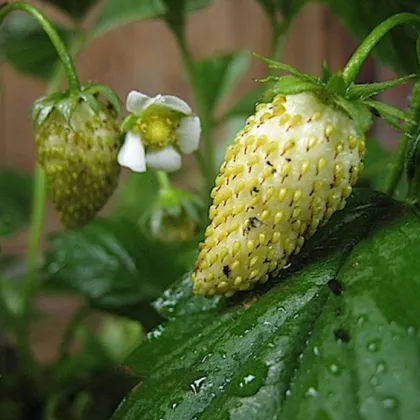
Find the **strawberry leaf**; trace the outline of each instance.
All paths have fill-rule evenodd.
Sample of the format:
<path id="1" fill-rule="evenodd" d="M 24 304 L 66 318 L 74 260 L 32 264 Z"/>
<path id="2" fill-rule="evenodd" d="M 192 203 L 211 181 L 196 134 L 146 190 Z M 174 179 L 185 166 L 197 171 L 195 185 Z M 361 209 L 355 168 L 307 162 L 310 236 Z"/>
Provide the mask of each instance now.
<path id="1" fill-rule="evenodd" d="M 301 78 L 291 75 L 287 75 L 276 79 L 274 85 L 267 89 L 263 96 L 264 100 L 271 99 L 277 94 L 290 95 L 296 94 L 304 92 L 319 90 L 323 88 L 317 84 L 303 80 Z M 261 81 L 267 81 L 271 78 L 266 78 Z"/>
<path id="2" fill-rule="evenodd" d="M 129 356 L 126 363 L 142 382 L 123 400 L 112 420 L 138 419 L 153 420 L 164 418 L 175 420 L 198 418 L 205 420 L 220 419 L 242 420 L 273 419 L 384 419 L 388 418 L 415 419 L 420 409 L 420 381 L 417 374 L 420 364 L 417 354 L 419 350 L 420 311 L 417 301 L 420 290 L 419 260 L 411 251 L 420 247 L 420 223 L 417 213 L 381 194 L 360 190 L 355 193 L 345 210 L 336 214 L 325 228 L 319 231 L 306 245 L 301 254 L 273 285 L 223 301 L 225 305 L 200 308 L 204 298 L 197 296 L 186 297 L 192 287 L 185 282 L 185 289 L 172 291 L 162 299 L 172 311 L 167 322 L 151 332 L 143 344 Z"/>
<path id="3" fill-rule="evenodd" d="M 410 120 L 405 112 L 391 105 L 383 103 L 378 101 L 370 100 L 365 100 L 363 103 L 372 108 L 389 124 L 399 130 L 402 130 L 402 124 L 405 122 L 409 124 L 414 124 L 414 122 Z"/>

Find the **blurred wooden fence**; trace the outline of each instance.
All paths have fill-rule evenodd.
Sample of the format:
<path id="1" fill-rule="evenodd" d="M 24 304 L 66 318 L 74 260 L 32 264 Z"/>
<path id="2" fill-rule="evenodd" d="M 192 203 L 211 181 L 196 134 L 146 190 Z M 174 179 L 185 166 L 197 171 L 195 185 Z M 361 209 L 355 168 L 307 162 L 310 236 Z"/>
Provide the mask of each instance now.
<path id="1" fill-rule="evenodd" d="M 90 43 L 77 58 L 77 66 L 82 81 L 95 80 L 113 87 L 122 99 L 132 88 L 151 94 L 162 92 L 175 94 L 187 99 L 191 98 L 175 43 L 165 25 L 158 21 L 147 21 L 117 29 Z M 268 55 L 270 48 L 270 27 L 256 0 L 213 0 L 210 7 L 192 16 L 188 23 L 188 39 L 195 55 L 199 57 L 235 50 L 251 50 Z M 308 5 L 293 23 L 285 44 L 283 60 L 296 66 L 302 70 L 318 74 L 324 57 L 333 70 L 343 66 L 355 45 L 334 17 L 324 7 L 317 5 Z M 28 110 L 33 100 L 44 93 L 45 84 L 19 75 L 6 66 L 2 76 L 3 91 L 0 103 L 0 166 L 17 167 L 32 171 L 35 163 L 35 154 L 28 114 Z M 254 59 L 250 70 L 240 82 L 236 94 L 241 95 L 253 86 L 252 77 L 263 75 L 263 66 Z M 49 205 L 46 228 L 49 233 L 60 226 L 53 210 Z M 24 233 L 6 244 L 10 251 L 20 250 L 25 237 Z M 50 15 L 51 9 L 43 9 Z"/>

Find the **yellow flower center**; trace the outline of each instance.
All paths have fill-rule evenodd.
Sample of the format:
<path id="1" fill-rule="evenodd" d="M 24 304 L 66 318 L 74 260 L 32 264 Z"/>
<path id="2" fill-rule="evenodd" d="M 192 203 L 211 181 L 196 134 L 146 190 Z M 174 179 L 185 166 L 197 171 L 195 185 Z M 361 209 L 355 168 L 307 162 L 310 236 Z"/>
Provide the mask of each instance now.
<path id="1" fill-rule="evenodd" d="M 133 131 L 140 134 L 144 145 L 155 148 L 160 149 L 176 142 L 176 130 L 179 126 L 180 122 L 180 114 L 165 108 L 151 107 L 151 109 L 146 110 L 137 121 L 133 128 Z"/>

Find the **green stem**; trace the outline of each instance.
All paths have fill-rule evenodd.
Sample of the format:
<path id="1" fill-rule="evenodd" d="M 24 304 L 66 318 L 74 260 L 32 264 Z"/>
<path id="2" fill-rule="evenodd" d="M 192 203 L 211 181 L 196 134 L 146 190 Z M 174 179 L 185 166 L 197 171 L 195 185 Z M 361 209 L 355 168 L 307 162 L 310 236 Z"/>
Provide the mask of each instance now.
<path id="1" fill-rule="evenodd" d="M 64 360 L 68 356 L 71 345 L 78 327 L 83 319 L 87 316 L 90 310 L 90 306 L 85 302 L 84 302 L 74 311 L 61 340 L 59 351 L 59 359 Z"/>
<path id="2" fill-rule="evenodd" d="M 401 138 L 397 152 L 395 156 L 395 160 L 393 164 L 393 169 L 390 173 L 385 182 L 384 192 L 391 196 L 393 196 L 402 176 L 403 172 L 406 153 L 408 142 L 408 137 L 405 133 Z"/>
<path id="3" fill-rule="evenodd" d="M 37 20 L 37 21 L 48 36 L 56 50 L 67 76 L 69 88 L 72 90 L 78 90 L 80 87 L 80 82 L 77 75 L 72 58 L 67 49 L 63 41 L 47 17 L 43 15 L 40 11 L 30 4 L 23 2 L 14 2 L 8 3 L 0 7 L 0 24 L 8 13 L 19 10 L 27 13 Z"/>
<path id="4" fill-rule="evenodd" d="M 189 82 L 193 92 L 198 112 L 201 122 L 202 134 L 204 145 L 204 159 L 197 159 L 206 181 L 206 196 L 213 186 L 215 176 L 217 172 L 216 163 L 215 146 L 213 136 L 213 125 L 211 113 L 206 103 L 206 99 L 202 93 L 195 64 L 187 45 L 183 31 L 179 28 L 169 26 L 175 36 Z"/>
<path id="5" fill-rule="evenodd" d="M 420 24 L 420 16 L 410 13 L 400 13 L 392 16 L 381 23 L 377 27 L 373 29 L 356 50 L 348 62 L 343 71 L 342 76 L 346 87 L 349 87 L 356 77 L 362 65 L 378 42 L 393 28 L 401 24 L 405 24 L 409 23 Z"/>
<path id="6" fill-rule="evenodd" d="M 163 171 L 156 171 L 156 175 L 161 189 L 163 190 L 167 190 L 172 189 L 172 186 L 169 177 L 167 173 Z"/>

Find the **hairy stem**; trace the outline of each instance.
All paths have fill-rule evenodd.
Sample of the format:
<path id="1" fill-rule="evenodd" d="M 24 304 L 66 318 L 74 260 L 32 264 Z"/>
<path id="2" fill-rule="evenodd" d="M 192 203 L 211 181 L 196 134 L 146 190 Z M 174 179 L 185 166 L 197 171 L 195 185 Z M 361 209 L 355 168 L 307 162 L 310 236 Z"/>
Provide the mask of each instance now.
<path id="1" fill-rule="evenodd" d="M 392 16 L 381 23 L 377 27 L 373 29 L 356 50 L 348 62 L 343 71 L 342 76 L 346 87 L 349 87 L 356 77 L 362 65 L 378 42 L 391 30 L 398 25 L 411 23 L 420 24 L 420 16 L 410 13 L 400 13 Z"/>
<path id="2" fill-rule="evenodd" d="M 30 4 L 18 1 L 18 2 L 7 3 L 0 7 L 0 24 L 8 13 L 15 11 L 21 11 L 25 12 L 34 18 L 39 24 L 50 39 L 57 52 L 57 53 L 67 76 L 69 88 L 72 90 L 78 90 L 80 87 L 80 82 L 77 75 L 72 58 L 63 41 L 47 17 L 43 15 L 40 11 Z"/>

